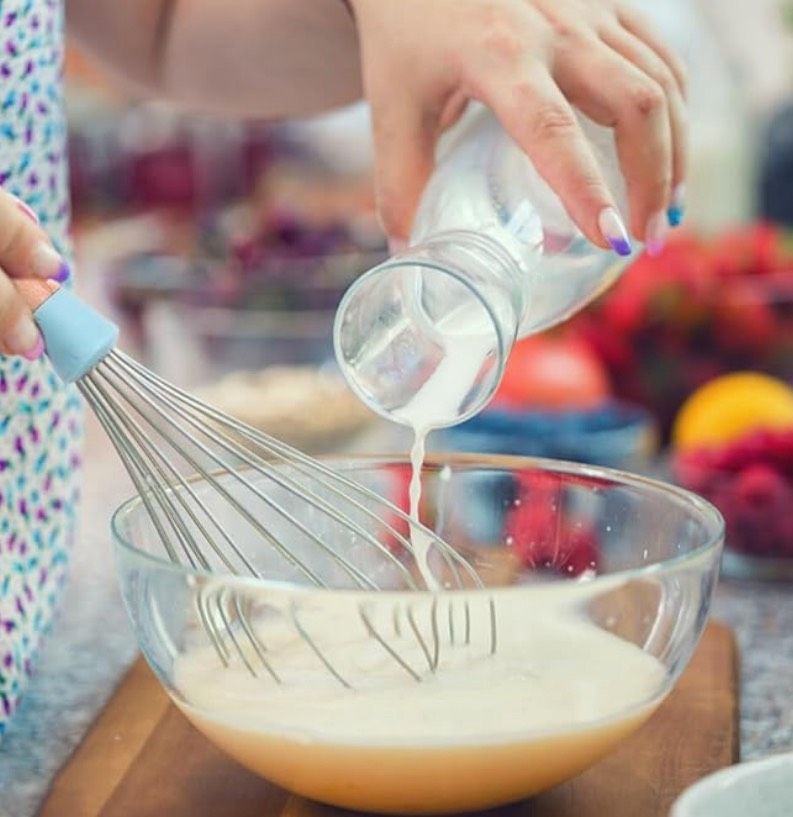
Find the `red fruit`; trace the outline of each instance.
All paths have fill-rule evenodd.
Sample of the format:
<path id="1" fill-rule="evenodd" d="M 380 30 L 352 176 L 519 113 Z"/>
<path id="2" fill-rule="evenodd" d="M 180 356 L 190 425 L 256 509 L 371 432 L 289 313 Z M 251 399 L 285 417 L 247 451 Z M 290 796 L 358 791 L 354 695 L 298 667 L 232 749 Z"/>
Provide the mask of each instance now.
<path id="1" fill-rule="evenodd" d="M 575 577 L 588 570 L 597 570 L 599 558 L 599 547 L 596 534 L 590 527 L 579 521 L 572 520 L 559 505 L 561 501 L 558 479 L 549 475 L 528 472 L 518 479 L 520 490 L 505 520 L 504 535 L 524 565 L 535 570 L 551 571 L 562 576 Z"/>
<path id="2" fill-rule="evenodd" d="M 597 534 L 589 527 L 575 527 L 571 529 L 568 527 L 569 534 L 567 540 L 568 547 L 566 559 L 561 565 L 561 572 L 572 577 L 580 575 L 589 570 L 598 571 L 600 550 Z"/>
<path id="3" fill-rule="evenodd" d="M 513 547 L 524 565 L 534 570 L 549 571 L 566 577 L 576 577 L 588 570 L 597 570 L 599 561 L 599 548 L 596 533 L 587 527 L 579 527 L 580 523 L 573 523 L 566 521 L 558 525 L 552 520 L 547 520 L 551 523 L 538 526 L 532 531 L 525 527 L 514 537 Z"/>
<path id="4" fill-rule="evenodd" d="M 692 452 L 688 455 L 678 457 L 673 464 L 675 478 L 683 487 L 706 497 L 713 484 L 715 475 L 711 462 L 702 455 Z"/>
<path id="5" fill-rule="evenodd" d="M 769 461 L 775 465 L 778 469 L 789 475 L 793 475 L 793 430 L 781 430 L 771 434 L 769 456 Z"/>
<path id="6" fill-rule="evenodd" d="M 409 488 L 412 471 L 410 465 L 404 463 L 390 466 L 392 490 L 387 494 L 388 498 L 394 506 L 405 514 L 409 512 Z M 406 550 L 400 538 L 410 541 L 410 526 L 408 522 L 402 515 L 391 512 L 384 519 L 386 524 L 379 537 L 384 545 L 395 554 L 401 554 Z"/>
<path id="7" fill-rule="evenodd" d="M 519 408 L 534 407 L 549 410 L 564 408 L 589 409 L 601 404 L 607 399 L 610 393 L 607 375 L 604 366 L 587 345 L 574 339 L 536 337 L 523 340 L 516 344 L 507 364 L 504 376 L 493 404 Z"/>
<path id="8" fill-rule="evenodd" d="M 646 299 L 642 296 L 630 294 L 626 294 L 614 300 L 609 307 L 609 324 L 613 331 L 620 333 L 632 333 L 645 322 L 646 314 Z"/>
<path id="9" fill-rule="evenodd" d="M 773 462 L 774 440 L 773 432 L 762 430 L 752 432 L 719 450 L 714 464 L 724 469 L 737 473 L 750 466 L 757 464 L 767 464 Z"/>
<path id="10" fill-rule="evenodd" d="M 594 352 L 604 363 L 612 373 L 618 373 L 621 377 L 627 371 L 633 370 L 636 364 L 635 357 L 635 351 L 628 338 L 603 326 L 598 320 L 590 323 L 582 323 L 580 327 L 580 333 Z"/>
<path id="11" fill-rule="evenodd" d="M 734 499 L 734 490 L 731 482 L 725 480 L 714 486 L 704 496 L 709 501 L 722 513 L 728 530 L 731 530 L 737 516 L 737 508 Z"/>
<path id="12" fill-rule="evenodd" d="M 774 270 L 784 257 L 784 251 L 781 231 L 776 226 L 766 223 L 756 223 L 723 233 L 711 250 L 711 262 L 722 277 L 750 274 L 763 275 Z"/>
<path id="13" fill-rule="evenodd" d="M 723 300 L 715 305 L 715 321 L 714 334 L 719 347 L 726 352 L 742 354 L 766 352 L 776 341 L 779 331 L 778 322 L 772 306 L 746 291 L 742 286 L 735 291 L 724 293 Z"/>
<path id="14" fill-rule="evenodd" d="M 764 464 L 754 464 L 745 469 L 736 479 L 735 497 L 738 502 L 745 506 L 758 507 L 773 507 L 775 503 L 786 496 L 788 488 L 784 477 L 772 467 Z"/>

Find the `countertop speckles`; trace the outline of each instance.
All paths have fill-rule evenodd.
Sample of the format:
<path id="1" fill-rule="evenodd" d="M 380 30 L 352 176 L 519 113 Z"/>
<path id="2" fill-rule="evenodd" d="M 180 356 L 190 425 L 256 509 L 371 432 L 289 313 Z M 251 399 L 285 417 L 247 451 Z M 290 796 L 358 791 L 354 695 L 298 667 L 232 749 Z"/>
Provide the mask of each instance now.
<path id="1" fill-rule="evenodd" d="M 38 673 L 0 748 L 0 817 L 32 817 L 53 776 L 78 743 L 136 653 L 133 638 L 116 587 L 108 529 L 111 510 L 132 491 L 121 477 L 121 470 L 96 425 L 88 421 L 83 530 L 73 565 L 72 581 L 66 595 L 60 617 L 42 655 Z M 723 582 L 718 591 L 713 615 L 735 628 L 741 651 L 742 693 L 742 756 L 744 760 L 793 749 L 793 595 L 793 586 L 754 585 Z"/>
<path id="2" fill-rule="evenodd" d="M 793 606 L 793 586 L 789 584 L 771 585 L 723 582 L 717 592 L 713 615 L 732 626 L 738 638 L 741 658 L 741 756 L 743 760 L 756 759 L 770 754 L 793 750 Z"/>

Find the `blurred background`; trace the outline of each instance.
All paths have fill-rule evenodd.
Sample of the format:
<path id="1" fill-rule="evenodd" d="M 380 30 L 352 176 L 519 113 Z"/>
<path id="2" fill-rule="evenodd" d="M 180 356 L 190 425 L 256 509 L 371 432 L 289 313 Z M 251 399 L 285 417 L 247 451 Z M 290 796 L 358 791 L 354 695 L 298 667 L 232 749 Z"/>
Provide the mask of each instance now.
<path id="1" fill-rule="evenodd" d="M 793 506 L 793 275 L 793 229 L 793 3 L 783 0 L 637 0 L 688 64 L 690 79 L 691 162 L 685 225 L 658 259 L 639 258 L 613 290 L 562 329 L 519 343 L 496 401 L 482 415 L 431 440 L 431 447 L 560 457 L 668 475 L 714 500 L 728 517 L 731 547 L 738 559 L 773 564 L 793 559 L 793 531 L 786 510 Z M 378 424 L 347 391 L 334 369 L 330 332 L 335 306 L 350 280 L 386 256 L 384 242 L 374 215 L 367 111 L 363 104 L 310 122 L 279 124 L 260 122 L 234 123 L 187 116 L 164 105 L 132 99 L 117 88 L 81 53 L 68 53 L 67 78 L 75 245 L 82 289 L 121 321 L 124 346 L 160 373 L 270 433 L 315 453 L 332 449 L 404 446 L 398 431 Z"/>

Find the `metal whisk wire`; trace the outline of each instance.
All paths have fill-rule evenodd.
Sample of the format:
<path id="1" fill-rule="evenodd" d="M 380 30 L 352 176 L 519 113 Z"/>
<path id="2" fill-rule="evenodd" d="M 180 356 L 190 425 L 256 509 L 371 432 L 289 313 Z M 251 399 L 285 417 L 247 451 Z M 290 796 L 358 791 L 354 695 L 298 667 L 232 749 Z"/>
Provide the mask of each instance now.
<path id="1" fill-rule="evenodd" d="M 371 488 L 226 415 L 164 380 L 115 348 L 118 328 L 56 285 L 22 282 L 19 286 L 44 334 L 48 355 L 62 379 L 76 383 L 111 440 L 129 474 L 169 560 L 212 575 L 215 564 L 234 575 L 263 578 L 257 560 L 244 551 L 224 524 L 224 514 L 232 514 L 236 525 L 241 524 L 300 579 L 320 588 L 330 585 L 322 570 L 340 570 L 355 590 L 385 590 L 370 562 L 376 556 L 378 570 L 390 569 L 409 590 L 420 589 L 417 577 L 398 555 L 398 549 L 414 555 L 413 536 L 417 529 L 440 555 L 450 589 L 483 588 L 483 583 L 472 565 L 442 539 Z M 237 659 L 256 677 L 263 671 L 278 684 L 283 681 L 252 621 L 249 601 L 225 587 L 218 589 L 210 579 L 197 592 L 197 616 L 224 666 Z M 424 676 L 393 643 L 409 636 L 430 673 L 438 671 L 442 639 L 437 596 L 433 596 L 429 612 L 429 638 L 419 625 L 412 602 L 394 608 L 389 631 L 377 623 L 364 602 L 358 608 L 359 626 L 411 677 L 420 682 Z M 288 613 L 294 630 L 326 669 L 344 686 L 354 686 L 315 641 L 293 605 Z M 495 653 L 497 636 L 495 606 L 489 599 L 489 653 Z M 471 615 L 467 598 L 462 601 L 464 644 L 471 644 Z M 455 608 L 448 602 L 448 643 L 455 647 Z M 369 570 L 355 562 L 363 545 Z M 296 543 L 312 547 L 308 558 Z M 349 556 L 333 545 L 337 542 L 348 547 Z M 322 532 L 330 524 L 331 536 Z"/>
<path id="2" fill-rule="evenodd" d="M 320 588 L 328 585 L 321 575 L 288 547 L 225 486 L 220 476 L 228 477 L 339 565 L 356 587 L 366 590 L 382 589 L 380 584 L 250 480 L 248 472 L 265 478 L 283 490 L 299 495 L 305 504 L 347 528 L 373 548 L 399 572 L 409 589 L 419 587 L 413 573 L 377 535 L 337 506 L 345 503 L 412 554 L 412 540 L 387 519 L 390 515 L 409 529 L 416 524 L 404 511 L 370 489 L 278 441 L 227 416 L 171 384 L 119 351 L 113 351 L 77 383 L 121 456 L 171 561 L 185 562 L 194 569 L 212 570 L 207 550 L 231 573 L 261 577 L 261 573 L 196 492 L 192 474 L 211 487 L 302 577 Z M 259 664 L 275 682 L 282 682 L 237 598 L 227 599 L 227 591 L 199 597 L 199 616 L 222 662 L 228 666 L 233 651 L 253 675 Z M 432 531 L 422 531 L 439 550 L 455 588 L 484 586 L 470 563 Z M 430 642 L 423 634 L 410 607 L 404 615 L 431 674 L 438 669 L 441 642 L 436 603 L 430 613 Z M 423 676 L 391 645 L 389 636 L 379 630 L 362 606 L 359 615 L 367 633 L 417 682 Z M 292 625 L 326 669 L 344 686 L 353 686 L 329 660 L 293 611 Z M 463 640 L 456 642 L 453 608 L 448 609 L 449 645 L 471 644 L 471 617 L 468 602 L 463 601 Z M 490 602 L 490 653 L 496 650 L 495 609 Z M 226 457 L 232 457 L 244 467 L 230 470 Z M 394 635 L 401 636 L 398 613 L 394 613 Z M 236 629 L 225 606 L 230 602 Z M 181 471 L 175 460 L 187 466 L 187 475 Z M 336 503 L 317 492 L 324 489 Z M 251 647 L 247 650 L 240 642 L 240 636 Z"/>

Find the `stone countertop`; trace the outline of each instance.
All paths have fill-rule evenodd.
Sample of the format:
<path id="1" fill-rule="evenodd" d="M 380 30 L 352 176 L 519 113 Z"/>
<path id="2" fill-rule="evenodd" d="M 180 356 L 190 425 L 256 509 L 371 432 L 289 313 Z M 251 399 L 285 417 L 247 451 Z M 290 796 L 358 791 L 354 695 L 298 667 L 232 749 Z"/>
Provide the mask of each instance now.
<path id="1" fill-rule="evenodd" d="M 0 817 L 33 817 L 55 773 L 72 752 L 135 656 L 135 645 L 116 586 L 109 534 L 109 518 L 113 508 L 132 491 L 96 423 L 89 418 L 87 430 L 83 531 L 74 557 L 72 579 L 63 603 L 61 615 L 44 649 L 36 676 L 0 748 Z M 735 628 L 741 649 L 742 682 L 741 756 L 746 760 L 793 748 L 793 589 L 780 586 L 721 583 L 713 614 Z"/>

